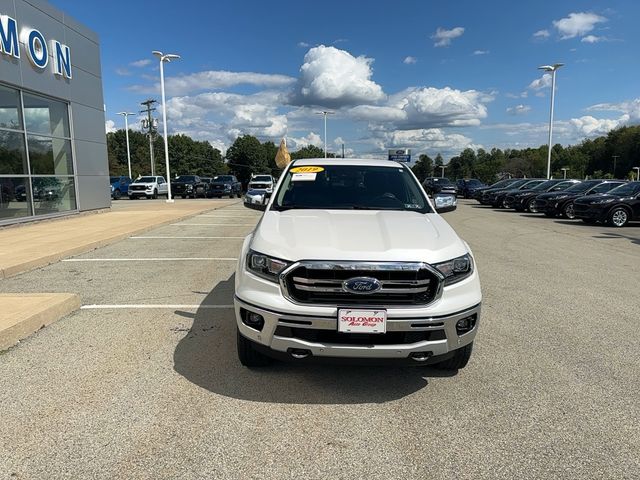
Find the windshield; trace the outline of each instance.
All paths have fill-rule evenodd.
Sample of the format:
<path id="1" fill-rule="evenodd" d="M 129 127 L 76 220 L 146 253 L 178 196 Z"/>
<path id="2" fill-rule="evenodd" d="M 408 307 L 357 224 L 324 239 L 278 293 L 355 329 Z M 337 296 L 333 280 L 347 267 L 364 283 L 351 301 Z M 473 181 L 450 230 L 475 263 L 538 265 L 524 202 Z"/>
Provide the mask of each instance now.
<path id="1" fill-rule="evenodd" d="M 259 176 L 255 176 L 252 180 L 252 182 L 271 182 L 271 177 L 267 175 L 257 175 Z"/>
<path id="2" fill-rule="evenodd" d="M 558 183 L 552 188 L 548 190 L 552 192 L 557 191 L 561 191 L 565 190 L 574 185 L 579 184 L 579 181 L 578 183 L 570 181 L 565 181 Z"/>
<path id="3" fill-rule="evenodd" d="M 195 181 L 195 176 L 189 175 L 180 175 L 182 176 L 178 176 L 176 179 L 177 182 L 191 182 Z"/>
<path id="4" fill-rule="evenodd" d="M 416 211 L 422 213 L 432 213 L 432 210 L 414 178 L 406 168 L 393 166 L 345 165 L 314 165 L 316 166 L 293 167 L 287 173 L 276 196 L 273 206 L 274 210 L 301 209 L 355 209 Z"/>
<path id="5" fill-rule="evenodd" d="M 545 181 L 541 180 L 532 180 L 534 181 L 529 181 L 521 185 L 521 189 L 529 189 L 534 187 L 543 183 L 545 183 Z"/>
<path id="6" fill-rule="evenodd" d="M 504 187 L 508 186 L 512 184 L 517 180 L 513 179 L 506 179 L 497 182 L 491 185 L 490 188 L 497 188 Z"/>
<path id="7" fill-rule="evenodd" d="M 505 186 L 505 188 L 507 187 L 510 189 L 516 189 L 530 182 L 530 180 L 526 179 L 521 179 Z"/>
<path id="8" fill-rule="evenodd" d="M 609 194 L 623 197 L 626 196 L 632 196 L 640 193 L 640 182 L 631 182 L 633 183 L 624 184 L 617 187 L 613 189 L 608 192 Z"/>
<path id="9" fill-rule="evenodd" d="M 549 180 L 541 183 L 531 188 L 532 191 L 545 191 L 558 184 L 558 182 L 554 180 Z"/>
<path id="10" fill-rule="evenodd" d="M 154 177 L 148 176 L 150 177 L 142 177 L 135 182 L 142 183 L 154 183 L 156 182 L 156 178 Z"/>
<path id="11" fill-rule="evenodd" d="M 476 186 L 483 185 L 481 184 L 483 183 L 476 179 L 469 179 L 471 180 L 466 180 L 466 184 L 469 186 Z"/>
<path id="12" fill-rule="evenodd" d="M 220 175 L 222 176 L 217 176 L 214 178 L 214 182 L 228 182 L 232 181 L 232 176 L 224 175 Z"/>
<path id="13" fill-rule="evenodd" d="M 120 179 L 120 177 L 110 177 L 110 183 L 118 182 Z"/>
<path id="14" fill-rule="evenodd" d="M 598 184 L 602 182 L 598 181 L 585 181 L 587 182 L 580 183 L 573 186 L 564 191 L 568 193 L 579 193 L 584 192 L 588 190 Z"/>

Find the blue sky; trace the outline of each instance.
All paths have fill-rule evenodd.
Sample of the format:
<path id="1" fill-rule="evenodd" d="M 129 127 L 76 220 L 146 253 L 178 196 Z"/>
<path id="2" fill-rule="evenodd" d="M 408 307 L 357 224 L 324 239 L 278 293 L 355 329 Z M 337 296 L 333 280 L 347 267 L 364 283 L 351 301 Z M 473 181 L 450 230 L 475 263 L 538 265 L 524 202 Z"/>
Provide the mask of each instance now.
<path id="1" fill-rule="evenodd" d="M 159 98 L 157 61 L 150 55 L 153 49 L 183 55 L 181 60 L 166 66 L 169 130 L 205 140 L 224 150 L 239 135 L 247 133 L 278 142 L 285 134 L 292 150 L 309 142 L 322 147 L 322 118 L 314 112 L 328 108 L 336 112 L 329 119 L 329 150 L 337 151 L 343 141 L 350 155 L 384 157 L 387 148 L 410 147 L 414 153 L 443 154 L 447 159 L 466 147 L 517 148 L 546 144 L 550 83 L 536 67 L 545 63 L 564 62 L 557 76 L 554 143 L 574 144 L 622 125 L 640 123 L 640 58 L 636 50 L 640 42 L 640 1 L 487 2 L 381 1 L 358 2 L 334 1 L 307 3 L 287 1 L 154 2 L 152 10 L 146 2 L 112 0 L 105 6 L 71 0 L 55 0 L 51 2 L 98 32 L 101 40 L 104 91 L 107 108 L 107 128 L 122 127 L 122 119 L 114 113 L 123 110 L 136 111 L 140 102 L 149 97 Z"/>

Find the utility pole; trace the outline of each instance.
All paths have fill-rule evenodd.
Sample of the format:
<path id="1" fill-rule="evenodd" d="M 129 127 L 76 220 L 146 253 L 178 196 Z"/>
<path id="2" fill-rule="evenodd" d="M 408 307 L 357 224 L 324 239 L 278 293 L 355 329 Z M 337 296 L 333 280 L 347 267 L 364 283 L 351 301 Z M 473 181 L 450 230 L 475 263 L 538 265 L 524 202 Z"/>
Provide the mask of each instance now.
<path id="1" fill-rule="evenodd" d="M 444 172 L 447 167 L 447 165 L 440 165 L 439 167 L 441 170 L 441 178 L 445 177 L 444 176 Z"/>
<path id="2" fill-rule="evenodd" d="M 563 171 L 563 179 L 566 179 L 566 172 L 570 169 L 566 167 L 564 167 L 560 169 Z"/>
<path id="3" fill-rule="evenodd" d="M 613 177 L 616 178 L 616 168 L 617 158 L 619 158 L 619 155 L 613 155 L 612 157 L 614 162 L 613 167 Z"/>
<path id="4" fill-rule="evenodd" d="M 345 147 L 343 142 L 342 144 L 342 157 L 344 160 L 345 156 Z"/>
<path id="5" fill-rule="evenodd" d="M 323 115 L 324 119 L 324 158 L 327 158 L 327 115 L 331 115 L 335 113 L 336 112 L 328 111 L 319 111 L 321 112 L 316 112 L 316 114 Z"/>
<path id="6" fill-rule="evenodd" d="M 156 111 L 156 108 L 151 106 L 158 102 L 153 99 L 149 99 L 141 103 L 141 105 L 146 106 L 146 110 L 141 110 L 140 113 L 147 113 L 147 118 L 142 121 L 142 127 L 148 130 L 150 150 L 151 172 L 151 176 L 155 176 L 155 171 L 154 148 L 153 144 L 155 136 L 157 126 L 156 121 L 152 116 L 152 111 Z M 170 178 L 165 180 L 169 182 Z"/>

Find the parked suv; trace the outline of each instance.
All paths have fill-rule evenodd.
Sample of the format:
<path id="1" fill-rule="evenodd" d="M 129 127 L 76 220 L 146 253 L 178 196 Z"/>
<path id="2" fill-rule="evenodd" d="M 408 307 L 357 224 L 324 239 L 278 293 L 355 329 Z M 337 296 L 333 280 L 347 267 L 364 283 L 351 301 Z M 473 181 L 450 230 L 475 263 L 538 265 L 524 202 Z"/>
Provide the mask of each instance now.
<path id="1" fill-rule="evenodd" d="M 571 219 L 575 218 L 574 209 L 574 200 L 585 195 L 593 195 L 607 192 L 627 182 L 618 180 L 586 180 L 567 189 L 561 192 L 557 192 L 541 194 L 537 196 L 534 204 L 535 211 L 544 213 L 547 217 L 555 217 L 560 216 Z"/>
<path id="2" fill-rule="evenodd" d="M 221 175 L 214 177 L 210 187 L 211 196 L 214 197 L 220 198 L 224 196 L 229 196 L 230 199 L 237 195 L 239 199 L 242 195 L 242 186 L 241 184 L 234 175 Z"/>
<path id="3" fill-rule="evenodd" d="M 171 188 L 173 197 L 180 196 L 184 199 L 188 197 L 195 198 L 205 195 L 207 186 L 197 175 L 180 175 L 171 182 Z"/>
<path id="4" fill-rule="evenodd" d="M 499 190 L 494 192 L 491 197 L 491 205 L 495 208 L 509 208 L 506 204 L 506 197 L 509 195 L 515 194 L 521 191 L 525 191 L 535 187 L 543 183 L 545 183 L 545 179 L 529 179 L 529 181 L 517 186 L 517 182 L 513 187 L 509 187 L 505 190 Z"/>
<path id="5" fill-rule="evenodd" d="M 264 190 L 268 192 L 272 192 L 275 183 L 273 177 L 270 175 L 256 175 L 251 177 L 251 179 L 248 185 L 248 190 Z"/>
<path id="6" fill-rule="evenodd" d="M 505 208 L 513 208 L 519 212 L 527 211 L 532 213 L 536 212 L 534 205 L 536 196 L 543 193 L 562 191 L 567 189 L 580 182 L 579 180 L 574 180 L 552 179 L 541 183 L 530 189 L 522 190 L 507 194 L 504 201 Z"/>
<path id="7" fill-rule="evenodd" d="M 435 194 L 441 193 L 452 194 L 457 195 L 457 190 L 455 184 L 445 177 L 427 177 L 423 182 L 422 186 L 427 194 L 431 196 Z"/>
<path id="8" fill-rule="evenodd" d="M 594 223 L 597 221 L 608 222 L 611 226 L 618 227 L 624 227 L 629 221 L 636 220 L 640 220 L 640 182 L 636 181 L 625 184 L 611 190 L 606 194 L 586 196 L 575 199 L 574 204 L 574 212 L 576 217 L 581 219 L 587 223 Z"/>
<path id="9" fill-rule="evenodd" d="M 480 318 L 481 294 L 479 278 L 470 248 L 441 217 L 409 168 L 394 161 L 345 159 L 300 159 L 289 164 L 267 205 L 244 204 L 265 213 L 255 229 L 244 241 L 235 276 L 235 310 L 238 330 L 237 339 L 239 359 L 244 366 L 253 367 L 265 365 L 271 356 L 301 361 L 315 358 L 345 357 L 362 360 L 395 360 L 401 363 L 433 363 L 448 369 L 462 369 L 469 361 Z M 453 210 L 453 195 L 437 196 L 433 200 L 445 210 Z"/>
<path id="10" fill-rule="evenodd" d="M 122 195 L 127 195 L 128 191 L 128 188 L 132 181 L 132 179 L 128 177 L 124 176 L 110 176 L 111 194 L 112 199 L 120 199 Z"/>
<path id="11" fill-rule="evenodd" d="M 134 199 L 142 197 L 149 198 L 156 198 L 159 196 L 168 196 L 168 185 L 163 176 L 145 176 L 137 179 L 129 185 L 128 192 L 129 199 Z"/>
<path id="12" fill-rule="evenodd" d="M 466 199 L 473 197 L 475 193 L 478 189 L 484 188 L 488 186 L 477 179 L 459 179 L 456 183 L 457 191 L 459 195 Z"/>

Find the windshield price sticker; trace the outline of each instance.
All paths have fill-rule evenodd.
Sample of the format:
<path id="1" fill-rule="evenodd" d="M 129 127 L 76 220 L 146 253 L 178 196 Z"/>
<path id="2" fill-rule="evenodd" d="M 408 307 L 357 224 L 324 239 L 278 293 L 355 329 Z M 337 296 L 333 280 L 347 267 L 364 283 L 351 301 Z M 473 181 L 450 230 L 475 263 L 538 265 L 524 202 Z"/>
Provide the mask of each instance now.
<path id="1" fill-rule="evenodd" d="M 302 181 L 315 181 L 317 173 L 294 173 L 292 176 L 292 180 L 293 182 Z"/>
<path id="2" fill-rule="evenodd" d="M 324 167 L 314 166 L 302 166 L 300 167 L 295 167 L 290 170 L 293 174 L 300 173 L 319 173 L 324 171 Z"/>
<path id="3" fill-rule="evenodd" d="M 339 309 L 338 314 L 338 331 L 346 333 L 386 333 L 386 320 L 387 312 L 384 310 L 365 310 Z"/>

